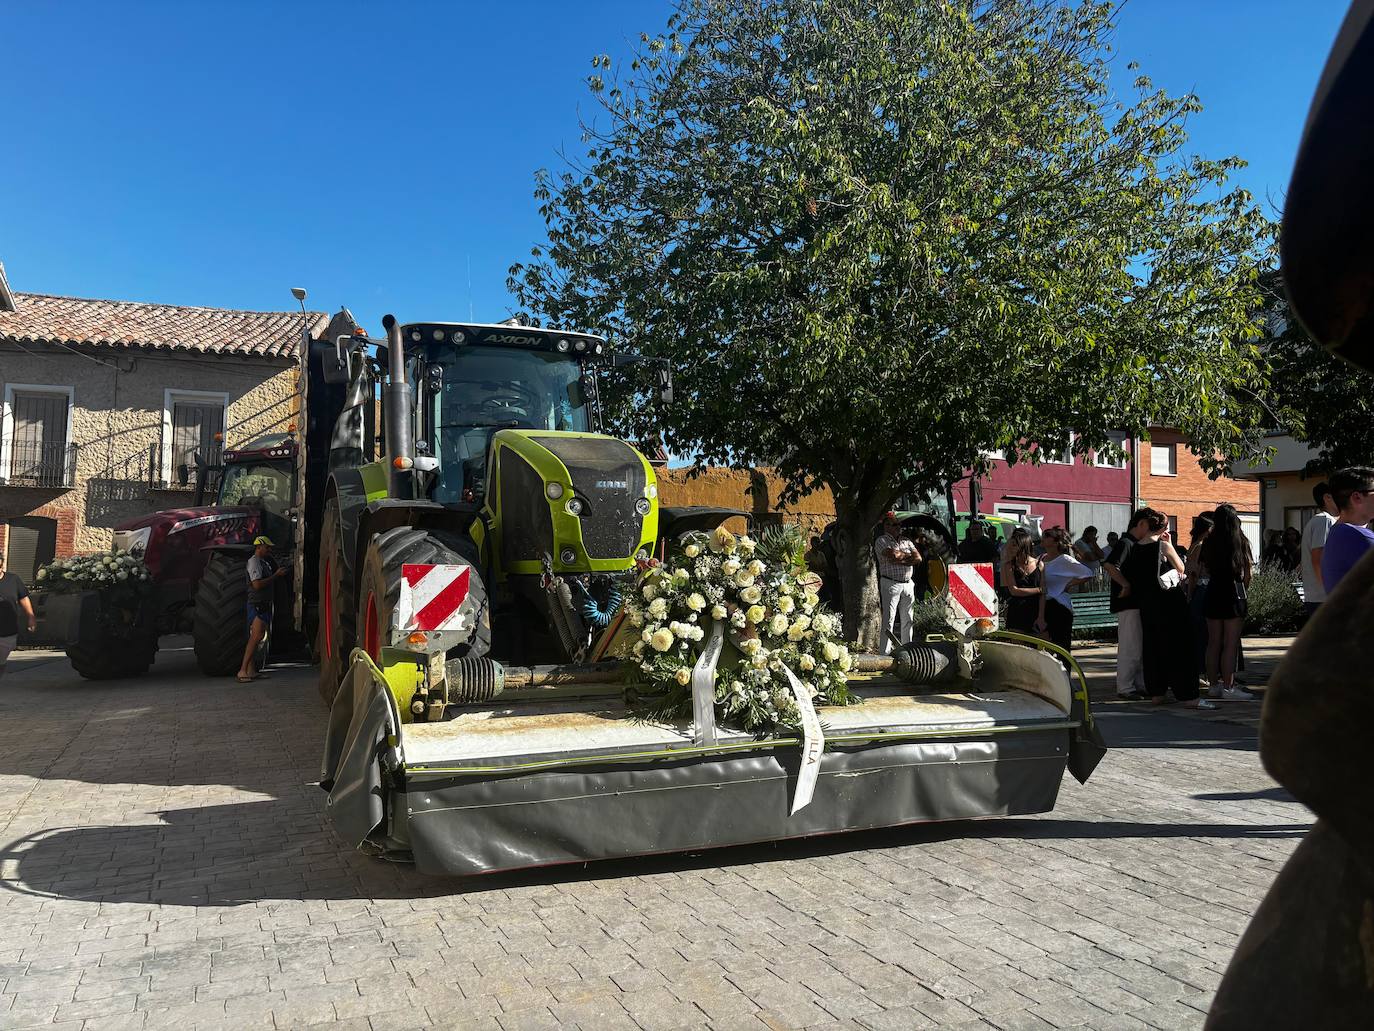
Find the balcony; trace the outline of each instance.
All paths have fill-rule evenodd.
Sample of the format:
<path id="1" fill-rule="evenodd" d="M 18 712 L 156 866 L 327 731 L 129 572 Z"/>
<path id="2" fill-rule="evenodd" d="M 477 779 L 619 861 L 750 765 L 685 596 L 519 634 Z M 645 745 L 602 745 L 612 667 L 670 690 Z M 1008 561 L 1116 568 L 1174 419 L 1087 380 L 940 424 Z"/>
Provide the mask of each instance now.
<path id="1" fill-rule="evenodd" d="M 58 489 L 74 487 L 78 445 L 34 443 L 27 441 L 17 441 L 12 443 L 10 450 L 9 475 L 3 482 L 9 486 L 33 487 Z"/>

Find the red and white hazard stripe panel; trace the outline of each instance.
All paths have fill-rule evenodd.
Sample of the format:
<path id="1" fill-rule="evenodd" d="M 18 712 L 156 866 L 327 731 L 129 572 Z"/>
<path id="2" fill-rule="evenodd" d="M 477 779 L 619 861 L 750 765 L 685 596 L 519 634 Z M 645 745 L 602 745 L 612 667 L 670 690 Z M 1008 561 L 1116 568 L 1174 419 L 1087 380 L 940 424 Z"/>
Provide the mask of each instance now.
<path id="1" fill-rule="evenodd" d="M 990 563 L 951 564 L 948 569 L 948 586 L 950 603 L 956 615 L 971 620 L 997 617 L 997 601 L 994 566 Z"/>
<path id="2" fill-rule="evenodd" d="M 464 565 L 403 564 L 398 609 L 398 627 L 402 632 L 456 630 L 465 629 L 461 608 L 469 593 L 471 567 Z"/>

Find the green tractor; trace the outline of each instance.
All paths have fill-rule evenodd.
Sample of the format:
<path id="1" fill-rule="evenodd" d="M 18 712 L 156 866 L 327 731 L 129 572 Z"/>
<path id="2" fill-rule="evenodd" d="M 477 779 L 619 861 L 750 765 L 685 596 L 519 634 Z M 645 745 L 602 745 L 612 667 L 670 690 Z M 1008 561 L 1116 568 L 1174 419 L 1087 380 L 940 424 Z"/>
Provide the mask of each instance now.
<path id="1" fill-rule="evenodd" d="M 635 574 L 636 559 L 651 555 L 660 530 L 656 482 L 650 462 L 631 445 L 601 433 L 595 368 L 610 361 L 604 341 L 594 336 L 525 326 L 430 323 L 401 325 L 388 315 L 386 342 L 353 337 L 339 351 L 350 377 L 349 398 L 336 427 L 322 512 L 318 570 L 318 643 L 321 695 L 332 704 L 357 646 L 377 664 L 438 655 L 469 660 L 469 669 L 486 655 L 517 656 L 525 663 L 581 662 Z M 397 619 L 407 565 L 464 568 L 464 597 L 452 619 L 435 631 L 409 630 Z M 388 376 L 382 389 L 383 454 L 367 455 L 366 413 L 382 368 L 367 356 L 369 345 L 385 358 Z M 415 702 L 414 714 L 423 720 L 426 706 Z"/>
<path id="2" fill-rule="evenodd" d="M 716 717 L 723 665 L 755 651 L 701 602 L 693 639 L 702 643 L 689 671 L 691 714 L 650 716 L 627 679 L 625 658 L 647 645 L 625 600 L 633 590 L 647 601 L 655 588 L 640 581 L 656 555 L 689 556 L 699 533 L 718 543 L 732 537 L 719 525 L 739 512 L 661 508 L 653 469 L 636 448 L 598 431 L 597 371 L 615 361 L 597 336 L 521 326 L 398 322 L 388 315 L 384 342 L 359 336 L 341 311 L 326 341 L 313 343 L 308 383 L 307 500 L 297 555 L 317 573 L 317 605 L 302 590 L 304 622 L 317 619 L 321 692 L 331 705 L 321 780 L 332 824 L 349 845 L 413 859 L 422 873 L 463 874 L 763 841 L 925 821 L 1040 812 L 1052 809 L 1065 768 L 1084 780 L 1102 754 L 1084 690 L 1043 642 L 941 637 L 889 656 L 855 656 L 849 705 L 825 707 L 803 719 L 802 733 L 753 731 Z M 987 634 L 993 621 L 968 619 L 966 634 Z M 787 670 L 799 706 L 808 689 Z M 371 432 L 380 396 L 382 435 Z M 672 381 L 660 370 L 666 401 Z"/>

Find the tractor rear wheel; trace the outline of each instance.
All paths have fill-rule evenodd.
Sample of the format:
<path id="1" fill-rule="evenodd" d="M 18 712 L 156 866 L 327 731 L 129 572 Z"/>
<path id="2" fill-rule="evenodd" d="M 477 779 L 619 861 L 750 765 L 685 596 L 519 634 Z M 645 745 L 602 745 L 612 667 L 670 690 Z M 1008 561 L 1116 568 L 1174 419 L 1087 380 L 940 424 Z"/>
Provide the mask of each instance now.
<path id="1" fill-rule="evenodd" d="M 403 526 L 380 533 L 370 542 L 363 565 L 358 598 L 357 620 L 358 642 L 376 661 L 380 656 L 380 650 L 388 641 L 388 632 L 399 598 L 403 564 L 465 564 L 471 566 L 469 594 L 479 605 L 477 624 L 466 654 L 476 656 L 485 655 L 489 649 L 491 636 L 489 610 L 476 559 L 476 550 L 471 541 L 446 532 Z"/>
<path id="2" fill-rule="evenodd" d="M 194 651 L 200 670 L 208 676 L 228 676 L 239 671 L 248 637 L 247 612 L 248 586 L 246 572 L 246 558 L 223 552 L 215 552 L 210 556 L 197 587 L 194 604 L 193 623 Z"/>
<path id="3" fill-rule="evenodd" d="M 318 690 L 326 704 L 331 706 L 347 671 L 349 659 L 356 637 L 353 619 L 355 606 L 354 580 L 345 567 L 343 552 L 343 534 L 337 498 L 331 498 L 324 507 L 318 568 L 318 624 L 315 648 L 320 666 Z"/>
<path id="4" fill-rule="evenodd" d="M 92 680 L 110 680 L 143 674 L 152 666 L 157 649 L 157 636 L 151 633 L 135 631 L 124 637 L 103 639 L 97 643 L 69 643 L 65 650 L 73 669 L 84 678 Z"/>

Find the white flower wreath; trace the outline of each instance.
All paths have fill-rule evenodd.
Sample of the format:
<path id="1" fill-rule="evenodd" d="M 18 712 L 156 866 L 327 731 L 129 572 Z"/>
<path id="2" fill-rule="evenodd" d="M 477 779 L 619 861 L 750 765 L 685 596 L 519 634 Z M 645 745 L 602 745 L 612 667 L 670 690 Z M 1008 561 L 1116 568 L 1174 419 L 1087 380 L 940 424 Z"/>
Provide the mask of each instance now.
<path id="1" fill-rule="evenodd" d="M 643 575 L 640 594 L 627 597 L 627 619 L 641 631 L 629 658 L 631 675 L 641 689 L 646 716 L 665 719 L 691 716 L 690 679 L 710 621 L 723 621 L 730 638 L 716 669 L 715 700 L 718 718 L 756 734 L 799 727 L 801 718 L 785 672 L 789 669 L 800 681 L 816 705 L 846 705 L 856 700 L 845 685 L 852 660 L 837 618 L 823 608 L 817 595 L 818 579 L 803 567 L 801 531 L 793 527 L 765 531 L 760 541 L 734 535 L 722 527 L 710 534 L 690 533 L 681 540 L 663 565 L 652 565 Z"/>

